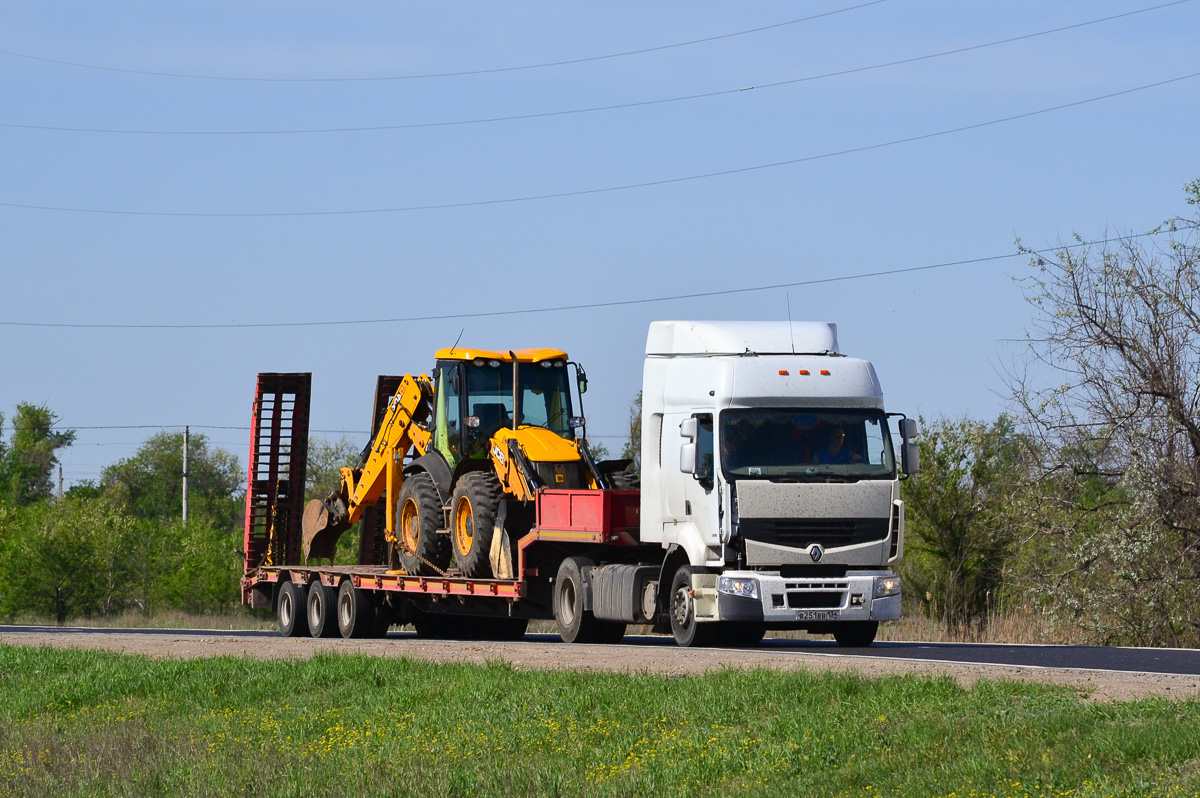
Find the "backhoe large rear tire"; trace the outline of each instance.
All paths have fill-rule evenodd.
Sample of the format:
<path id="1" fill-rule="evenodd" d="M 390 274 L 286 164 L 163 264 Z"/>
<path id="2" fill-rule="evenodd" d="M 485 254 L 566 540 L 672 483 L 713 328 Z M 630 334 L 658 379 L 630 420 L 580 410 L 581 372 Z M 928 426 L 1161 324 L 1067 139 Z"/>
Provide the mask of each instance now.
<path id="1" fill-rule="evenodd" d="M 503 494 L 498 479 L 491 472 L 478 471 L 465 474 L 456 485 L 451 504 L 450 529 L 455 558 L 462 573 L 469 578 L 492 578 L 492 572 L 489 557 L 491 543 L 495 528 L 496 513 Z"/>
<path id="2" fill-rule="evenodd" d="M 450 549 L 448 537 L 437 533 L 443 518 L 439 497 L 432 479 L 428 473 L 418 472 L 406 477 L 397 500 L 397 536 L 400 541 L 397 552 L 400 565 L 406 573 L 422 575 L 435 575 L 438 568 L 443 570 L 449 565 Z"/>

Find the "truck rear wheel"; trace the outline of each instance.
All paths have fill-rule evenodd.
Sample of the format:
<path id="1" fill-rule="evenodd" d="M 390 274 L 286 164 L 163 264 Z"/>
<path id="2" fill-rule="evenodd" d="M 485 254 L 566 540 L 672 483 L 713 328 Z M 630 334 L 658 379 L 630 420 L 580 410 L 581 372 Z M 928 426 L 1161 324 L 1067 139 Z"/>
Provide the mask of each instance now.
<path id="1" fill-rule="evenodd" d="M 553 592 L 553 612 L 560 636 L 565 643 L 618 643 L 624 636 L 626 625 L 622 623 L 601 621 L 595 618 L 591 611 L 584 609 L 584 570 L 596 565 L 590 558 L 575 556 L 563 560 L 558 570 Z"/>
<path id="2" fill-rule="evenodd" d="M 277 603 L 277 612 L 280 632 L 283 637 L 294 637 L 301 636 L 307 629 L 306 620 L 306 595 L 304 586 L 287 580 L 281 585 Z"/>
<path id="3" fill-rule="evenodd" d="M 671 589 L 668 598 L 668 611 L 672 632 L 677 644 L 683 647 L 704 646 L 714 644 L 720 631 L 715 623 L 702 624 L 697 622 L 695 615 L 695 605 L 691 581 L 694 570 L 690 565 L 685 563 L 676 571 L 671 583 Z"/>
<path id="4" fill-rule="evenodd" d="M 451 503 L 451 534 L 455 558 L 461 571 L 467 578 L 488 578 L 492 576 L 489 553 L 494 532 L 497 509 L 503 494 L 497 478 L 489 472 L 477 471 L 464 475 L 456 486 Z"/>
<path id="5" fill-rule="evenodd" d="M 835 624 L 832 632 L 836 642 L 841 647 L 848 647 L 853 648 L 870 646 L 876 637 L 879 625 L 877 621 L 862 621 L 858 622 L 843 622 Z"/>
<path id="6" fill-rule="evenodd" d="M 437 532 L 442 520 L 441 504 L 432 479 L 428 473 L 418 472 L 405 477 L 397 502 L 397 535 L 400 541 L 398 556 L 402 568 L 406 573 L 422 575 L 435 575 L 435 567 L 443 570 L 449 565 L 450 555 L 449 541 Z"/>
<path id="7" fill-rule="evenodd" d="M 363 591 L 355 588 L 351 579 L 343 579 L 337 592 L 337 618 L 338 630 L 344 639 L 367 637 L 372 624 L 374 614 L 370 599 Z"/>
<path id="8" fill-rule="evenodd" d="M 334 637 L 338 631 L 335 593 L 332 589 L 317 580 L 309 586 L 307 601 L 307 616 L 309 633 L 314 638 L 327 638 Z"/>

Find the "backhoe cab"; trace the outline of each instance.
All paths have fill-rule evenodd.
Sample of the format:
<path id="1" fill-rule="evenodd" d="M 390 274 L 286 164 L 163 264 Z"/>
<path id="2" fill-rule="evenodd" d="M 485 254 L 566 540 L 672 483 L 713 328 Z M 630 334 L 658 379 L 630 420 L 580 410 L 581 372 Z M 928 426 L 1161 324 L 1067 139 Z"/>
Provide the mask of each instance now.
<path id="1" fill-rule="evenodd" d="M 323 501 L 313 500 L 305 510 L 303 526 L 304 553 L 307 558 L 332 557 L 338 536 L 361 517 L 364 508 L 387 497 L 386 533 L 394 564 L 410 574 L 440 574 L 450 567 L 451 555 L 463 575 L 474 578 L 512 577 L 510 540 L 526 531 L 532 522 L 531 503 L 541 488 L 595 489 L 607 486 L 583 439 L 583 415 L 574 416 L 568 368 L 575 367 L 578 394 L 586 391 L 586 374 L 560 350 L 540 349 L 501 352 L 454 348 L 438 350 L 432 378 L 406 376 L 393 396 L 373 442 L 357 468 L 342 469 L 342 484 Z"/>

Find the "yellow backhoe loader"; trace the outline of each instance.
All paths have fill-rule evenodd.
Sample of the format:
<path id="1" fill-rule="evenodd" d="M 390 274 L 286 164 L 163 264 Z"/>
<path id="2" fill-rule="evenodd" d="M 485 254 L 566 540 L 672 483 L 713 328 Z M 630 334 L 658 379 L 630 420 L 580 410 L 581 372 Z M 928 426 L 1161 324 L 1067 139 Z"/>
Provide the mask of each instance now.
<path id="1" fill-rule="evenodd" d="M 533 524 L 532 500 L 541 488 L 606 489 L 609 479 L 594 462 L 584 436 L 582 411 L 574 416 L 568 369 L 575 368 L 579 400 L 587 387 L 586 374 L 559 349 L 535 349 L 501 352 L 454 347 L 437 351 L 433 377 L 406 375 L 393 395 L 374 439 L 357 468 L 342 468 L 340 486 L 325 499 L 307 504 L 302 523 L 305 559 L 333 558 L 339 535 L 361 518 L 363 510 L 381 500 L 386 501 L 386 533 L 393 568 L 412 574 L 442 574 L 450 567 L 451 555 L 463 575 L 473 578 L 512 578 L 511 543 Z"/>

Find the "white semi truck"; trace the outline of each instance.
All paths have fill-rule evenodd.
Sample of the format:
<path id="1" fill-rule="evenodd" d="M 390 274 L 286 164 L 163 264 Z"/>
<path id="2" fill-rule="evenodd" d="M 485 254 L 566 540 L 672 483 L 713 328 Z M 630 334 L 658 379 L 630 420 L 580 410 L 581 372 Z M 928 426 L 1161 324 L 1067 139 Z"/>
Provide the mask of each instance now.
<path id="1" fill-rule="evenodd" d="M 650 324 L 643 377 L 641 542 L 658 543 L 667 551 L 660 583 L 674 636 L 684 646 L 730 636 L 745 641 L 770 628 L 832 633 L 841 645 L 870 645 L 880 622 L 900 618 L 900 579 L 892 570 L 902 555 L 904 527 L 900 480 L 917 469 L 914 422 L 901 416 L 898 426 L 903 465 L 898 469 L 880 383 L 870 362 L 840 354 L 835 325 L 822 323 L 662 321 Z"/>
<path id="2" fill-rule="evenodd" d="M 643 381 L 640 491 L 614 489 L 616 463 L 594 463 L 582 435 L 582 370 L 577 368 L 577 396 L 564 388 L 554 394 L 556 414 L 573 421 L 551 430 L 579 447 L 579 464 L 529 475 L 532 496 L 497 499 L 488 578 L 420 557 L 418 569 L 406 566 L 395 550 L 407 533 L 406 479 L 416 482 L 428 457 L 396 456 L 386 464 L 388 494 L 400 496 L 388 515 L 399 520 L 401 535 L 384 534 L 384 512 L 363 510 L 358 565 L 311 565 L 301 542 L 298 486 L 303 486 L 310 374 L 260 374 L 252 435 L 250 482 L 247 497 L 245 603 L 276 609 L 282 634 L 355 637 L 384 634 L 392 623 L 411 623 L 422 637 L 515 638 L 524 634 L 529 619 L 553 618 L 565 642 L 613 642 L 633 623 L 671 633 L 680 645 L 753 645 L 771 629 L 830 634 L 843 646 L 870 646 L 880 622 L 900 618 L 901 581 L 893 569 L 903 553 L 904 515 L 899 482 L 918 468 L 913 420 L 885 412 L 881 387 L 871 363 L 839 353 L 836 326 L 825 323 L 662 321 L 649 326 Z M 375 447 L 402 434 L 435 439 L 446 422 L 438 400 L 411 403 L 412 412 L 397 414 L 406 384 L 433 385 L 427 378 L 381 377 L 373 419 Z M 474 357 L 452 367 L 495 371 L 512 381 L 488 400 L 504 404 L 515 433 L 550 429 L 526 423 L 523 372 Z M 512 457 L 460 461 L 477 483 L 494 469 L 502 479 Z M 451 508 L 438 535 L 454 535 L 457 513 Z M 544 350 L 521 350 L 511 359 L 535 358 Z M 899 464 L 893 446 L 892 418 L 900 444 Z M 425 475 L 431 501 L 439 483 Z M 401 414 L 408 429 L 387 428 Z M 544 368 L 562 368 L 560 352 Z M 440 383 L 448 366 L 440 361 L 435 375 Z M 474 416 L 464 415 L 464 427 L 473 430 Z M 366 470 L 348 473 L 352 483 Z"/>

